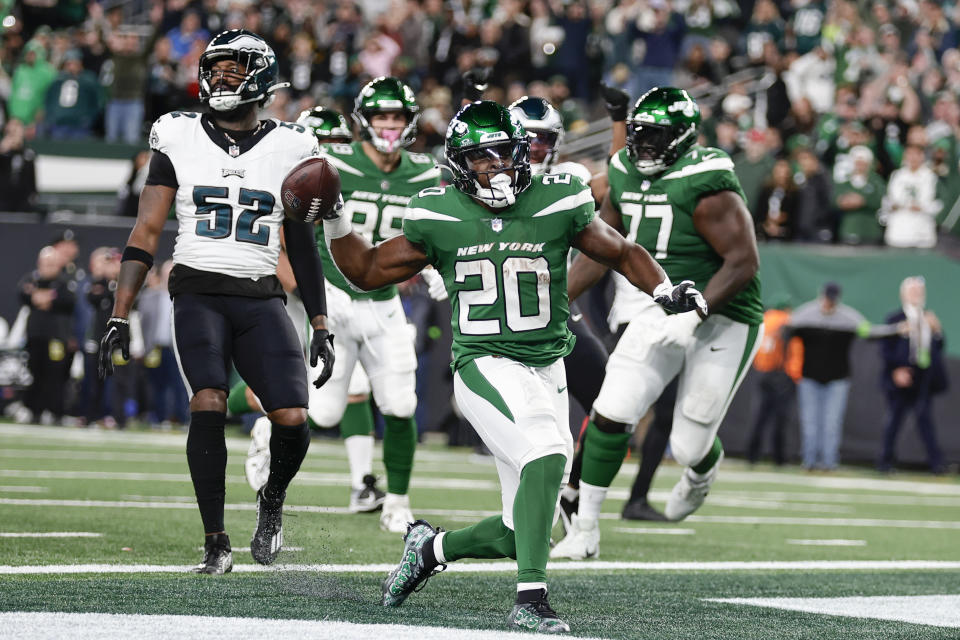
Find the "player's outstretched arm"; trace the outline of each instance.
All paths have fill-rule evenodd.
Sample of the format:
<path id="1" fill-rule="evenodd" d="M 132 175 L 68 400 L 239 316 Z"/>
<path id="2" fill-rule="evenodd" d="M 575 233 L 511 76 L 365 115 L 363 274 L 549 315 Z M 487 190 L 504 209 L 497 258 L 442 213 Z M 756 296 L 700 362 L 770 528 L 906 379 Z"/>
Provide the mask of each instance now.
<path id="1" fill-rule="evenodd" d="M 662 283 L 669 280 L 660 266 L 644 248 L 638 244 L 628 241 L 615 229 L 600 218 L 595 218 L 575 237 L 573 246 L 597 262 L 621 273 L 633 284 L 650 295 L 654 295 L 654 290 Z"/>
<path id="2" fill-rule="evenodd" d="M 568 272 L 568 297 L 571 302 L 578 298 L 582 293 L 596 284 L 608 271 L 609 267 L 594 260 L 581 253 L 574 259 Z M 622 220 L 621 214 L 615 210 L 608 195 L 603 199 L 599 216 L 603 221 L 623 235 Z"/>
<path id="3" fill-rule="evenodd" d="M 758 273 L 759 259 L 752 218 L 743 201 L 735 192 L 727 190 L 717 192 L 701 198 L 693 214 L 694 225 L 699 234 L 705 239 L 723 260 L 722 266 L 707 283 L 703 293 L 710 309 L 717 309 L 735 296 Z"/>
<path id="4" fill-rule="evenodd" d="M 113 310 L 100 344 L 98 356 L 98 371 L 101 378 L 113 373 L 112 354 L 118 348 L 125 359 L 130 359 L 130 328 L 128 318 L 135 299 L 153 262 L 153 258 L 169 211 L 174 201 L 176 189 L 165 185 L 152 184 L 144 186 L 140 196 L 137 220 L 123 252 Z"/>
<path id="5" fill-rule="evenodd" d="M 341 273 L 356 287 L 363 290 L 369 290 L 404 281 L 414 276 L 430 263 L 428 258 L 422 249 L 402 235 L 396 236 L 375 246 L 362 236 L 353 232 L 337 237 L 332 237 L 336 232 L 333 224 L 328 220 L 324 220 L 325 236 L 332 256 Z"/>

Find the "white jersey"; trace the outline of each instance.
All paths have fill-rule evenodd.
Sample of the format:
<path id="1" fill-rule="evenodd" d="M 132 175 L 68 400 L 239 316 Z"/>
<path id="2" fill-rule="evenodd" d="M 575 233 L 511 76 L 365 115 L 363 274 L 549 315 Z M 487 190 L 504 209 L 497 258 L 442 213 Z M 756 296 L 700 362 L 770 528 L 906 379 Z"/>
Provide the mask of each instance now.
<path id="1" fill-rule="evenodd" d="M 301 126 L 272 119 L 260 122 L 260 130 L 235 144 L 213 126 L 208 117 L 196 113 L 172 112 L 160 117 L 154 124 L 150 137 L 150 148 L 168 155 L 176 173 L 177 187 L 175 202 L 178 230 L 173 257 L 174 264 L 238 278 L 257 279 L 275 274 L 280 248 L 279 231 L 284 215 L 279 195 L 282 181 L 293 166 L 305 159 L 319 154 L 317 139 Z"/>

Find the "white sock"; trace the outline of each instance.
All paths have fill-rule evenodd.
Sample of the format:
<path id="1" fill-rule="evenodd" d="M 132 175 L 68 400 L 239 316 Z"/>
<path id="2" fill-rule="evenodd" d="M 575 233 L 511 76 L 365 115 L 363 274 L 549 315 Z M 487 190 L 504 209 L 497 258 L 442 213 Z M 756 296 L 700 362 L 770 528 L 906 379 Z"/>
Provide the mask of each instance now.
<path id="1" fill-rule="evenodd" d="M 576 500 L 579 494 L 579 490 L 568 485 L 564 485 L 561 490 L 560 495 L 564 498 L 570 501 Z"/>
<path id="2" fill-rule="evenodd" d="M 443 548 L 442 541 L 446 533 L 445 531 L 437 534 L 433 541 L 433 549 L 435 557 L 438 563 L 442 564 L 447 561 L 443 552 Z"/>
<path id="3" fill-rule="evenodd" d="M 582 522 L 597 522 L 600 514 L 601 507 L 606 495 L 608 488 L 588 484 L 581 480 L 580 485 L 580 499 L 578 513 L 578 519 Z"/>
<path id="4" fill-rule="evenodd" d="M 409 496 L 404 494 L 396 494 L 387 492 L 385 498 L 383 509 L 387 510 L 394 507 L 402 507 L 409 508 Z"/>
<path id="5" fill-rule="evenodd" d="M 360 489 L 364 487 L 363 479 L 365 475 L 372 473 L 372 460 L 374 444 L 374 439 L 372 435 L 355 435 L 344 439 L 351 476 L 351 484 L 354 489 Z"/>
<path id="6" fill-rule="evenodd" d="M 541 589 L 545 591 L 547 590 L 547 586 L 546 582 L 535 582 L 531 583 L 517 583 L 517 590 L 518 592 L 530 590 L 534 590 Z"/>

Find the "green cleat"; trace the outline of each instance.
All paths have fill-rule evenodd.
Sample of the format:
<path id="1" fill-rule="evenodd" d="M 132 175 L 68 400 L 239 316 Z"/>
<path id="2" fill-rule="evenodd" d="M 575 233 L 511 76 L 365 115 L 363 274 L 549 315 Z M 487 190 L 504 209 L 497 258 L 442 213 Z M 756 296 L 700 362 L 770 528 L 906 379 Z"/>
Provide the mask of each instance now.
<path id="1" fill-rule="evenodd" d="M 441 529 L 436 529 L 423 520 L 418 520 L 409 525 L 404 539 L 405 545 L 400 563 L 387 577 L 382 584 L 382 606 L 400 606 L 410 594 L 421 589 L 428 579 L 446 568 L 446 564 L 435 564 L 426 567 L 424 560 L 424 549 L 431 544 Z"/>
<path id="2" fill-rule="evenodd" d="M 570 626 L 560 619 L 549 605 L 545 590 L 540 599 L 533 602 L 519 603 L 515 604 L 507 620 L 508 626 L 513 629 L 518 628 L 525 631 L 550 634 L 561 634 L 570 632 Z"/>

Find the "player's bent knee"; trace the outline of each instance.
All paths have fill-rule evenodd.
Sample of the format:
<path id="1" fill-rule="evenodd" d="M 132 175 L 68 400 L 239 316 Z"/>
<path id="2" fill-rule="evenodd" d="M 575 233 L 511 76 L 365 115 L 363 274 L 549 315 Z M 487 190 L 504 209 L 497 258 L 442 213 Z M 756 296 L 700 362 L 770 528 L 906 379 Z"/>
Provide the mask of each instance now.
<path id="1" fill-rule="evenodd" d="M 341 420 L 345 411 L 346 403 L 334 402 L 321 403 L 317 402 L 312 402 L 307 412 L 314 423 L 322 428 L 331 428 L 337 425 Z"/>
<path id="2" fill-rule="evenodd" d="M 307 419 L 307 413 L 306 409 L 299 407 L 294 407 L 290 408 L 284 408 L 273 410 L 267 414 L 272 423 L 282 426 L 296 426 L 304 423 Z"/>
<path id="3" fill-rule="evenodd" d="M 688 438 L 676 437 L 676 432 L 673 433 L 675 437 L 671 437 L 670 442 L 671 452 L 676 462 L 682 466 L 693 467 L 700 463 L 710 450 L 714 440 L 714 436 L 709 432 L 705 432 L 703 438 L 692 439 Z"/>
<path id="4" fill-rule="evenodd" d="M 408 394 L 394 394 L 390 399 L 386 407 L 382 407 L 378 406 L 383 414 L 401 418 L 408 418 L 414 415 L 417 404 L 417 398 L 413 392 Z"/>
<path id="5" fill-rule="evenodd" d="M 225 413 L 227 409 L 226 403 L 227 399 L 227 394 L 225 390 L 211 388 L 199 389 L 190 400 L 190 409 L 192 412 L 201 411 L 212 411 Z"/>
<path id="6" fill-rule="evenodd" d="M 593 420 L 598 429 L 604 433 L 617 434 L 629 432 L 632 426 L 622 422 L 618 422 L 607 418 L 602 415 L 595 413 Z"/>

